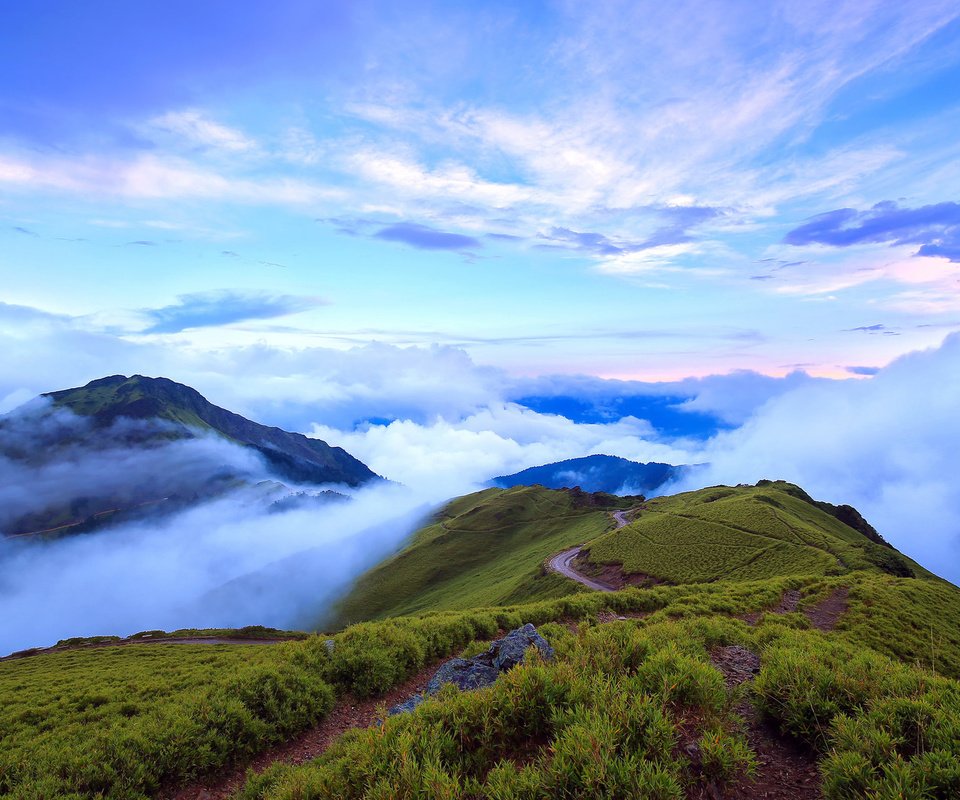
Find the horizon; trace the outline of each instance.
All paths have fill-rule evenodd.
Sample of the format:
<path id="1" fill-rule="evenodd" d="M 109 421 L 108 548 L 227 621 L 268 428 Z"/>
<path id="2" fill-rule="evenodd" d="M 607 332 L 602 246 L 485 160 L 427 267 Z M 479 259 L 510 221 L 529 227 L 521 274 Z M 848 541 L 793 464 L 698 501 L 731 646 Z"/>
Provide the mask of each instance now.
<path id="1" fill-rule="evenodd" d="M 940 575 L 960 579 L 960 487 L 951 482 L 960 449 L 960 144 L 960 8 L 946 0 L 902 6 L 860 0 L 756 6 L 730 0 L 673 4 L 536 2 L 524 5 L 282 1 L 271 5 L 103 0 L 84 5 L 51 0 L 5 10 L 0 35 L 8 74 L 0 89 L 0 348 L 0 414 L 9 414 L 38 395 L 119 373 L 164 376 L 251 420 L 323 439 L 432 504 L 530 467 L 601 453 L 641 462 L 710 465 L 694 479 L 720 485 L 787 479 L 820 500 L 855 506 L 890 542 Z M 12 471 L 11 491 L 29 492 L 32 476 Z"/>

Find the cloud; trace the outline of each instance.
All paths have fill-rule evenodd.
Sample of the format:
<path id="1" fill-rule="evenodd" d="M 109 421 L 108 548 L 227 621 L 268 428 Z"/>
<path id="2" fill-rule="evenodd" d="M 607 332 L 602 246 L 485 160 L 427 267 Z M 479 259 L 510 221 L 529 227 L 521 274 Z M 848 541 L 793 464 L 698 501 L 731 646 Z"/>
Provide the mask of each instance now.
<path id="1" fill-rule="evenodd" d="M 276 318 L 309 310 L 326 302 L 317 298 L 285 295 L 273 296 L 260 293 L 247 293 L 224 290 L 213 292 L 205 292 L 180 295 L 176 304 L 144 311 L 146 317 L 154 322 L 143 333 L 174 333 L 193 328 L 227 325 L 235 322 Z"/>
<path id="2" fill-rule="evenodd" d="M 790 232 L 784 238 L 784 243 L 798 246 L 821 244 L 836 247 L 847 247 L 864 243 L 888 243 L 894 245 L 920 245 L 915 255 L 941 257 L 960 263 L 960 203 L 944 202 L 912 209 L 899 207 L 894 201 L 884 201 L 865 211 L 845 208 L 818 215 Z"/>
<path id="3" fill-rule="evenodd" d="M 195 109 L 188 109 L 180 111 L 171 111 L 151 119 L 145 127 L 148 132 L 156 131 L 171 134 L 181 139 L 191 146 L 225 151 L 229 153 L 240 153 L 256 148 L 256 142 L 238 130 L 227 127 L 208 118 L 202 111 Z"/>
<path id="4" fill-rule="evenodd" d="M 497 475 L 508 474 L 530 467 L 593 454 L 618 455 L 632 460 L 686 463 L 689 453 L 686 449 L 661 442 L 648 422 L 629 416 L 606 424 L 579 424 L 555 414 L 541 414 L 513 403 L 492 403 L 460 420 L 437 418 L 424 424 L 407 419 L 345 432 L 321 424 L 313 426 L 313 435 L 345 448 L 380 474 L 420 490 L 433 486 L 450 495 L 462 493 L 465 487 L 481 483 Z"/>
<path id="5" fill-rule="evenodd" d="M 28 647 L 50 645 L 62 638 L 188 627 L 236 627 L 253 624 L 297 629 L 317 623 L 356 576 L 395 550 L 440 497 L 384 485 L 354 492 L 352 502 L 319 504 L 280 512 L 270 504 L 287 493 L 277 485 L 271 494 L 260 484 L 256 489 L 240 489 L 179 513 L 116 525 L 100 532 L 41 542 L 34 537 L 0 538 L 0 613 L 5 621 L 0 632 L 0 654 Z M 137 492 L 146 484 L 168 489 L 171 483 L 191 491 L 226 465 L 251 468 L 251 480 L 270 477 L 251 454 L 220 438 L 167 443 L 155 449 L 109 446 L 99 453 L 76 449 L 48 463 L 37 465 L 0 458 L 3 504 L 24 502 L 29 509 L 46 500 L 68 498 L 79 492 L 113 490 L 135 483 Z"/>
<path id="6" fill-rule="evenodd" d="M 960 580 L 960 485 L 955 479 L 960 441 L 960 429 L 956 424 L 956 409 L 960 403 L 960 334 L 951 334 L 940 347 L 914 352 L 897 359 L 868 380 L 830 381 L 800 386 L 768 401 L 739 429 L 719 434 L 702 453 L 702 461 L 710 461 L 710 467 L 687 479 L 678 489 L 720 483 L 731 484 L 778 478 L 795 482 L 816 498 L 856 506 L 891 543 L 933 571 L 955 582 Z"/>
<path id="7" fill-rule="evenodd" d="M 849 373 L 860 376 L 872 376 L 878 374 L 881 369 L 880 367 L 868 366 L 849 366 L 845 368 Z"/>
<path id="8" fill-rule="evenodd" d="M 407 222 L 400 222 L 385 227 L 373 234 L 375 238 L 403 243 L 419 249 L 432 250 L 450 250 L 460 252 L 473 248 L 479 249 L 483 246 L 482 242 L 471 236 L 443 231 L 420 224 Z"/>
<path id="9" fill-rule="evenodd" d="M 158 242 L 147 240 L 137 240 L 125 243 L 128 245 L 139 246 L 154 247 L 158 246 Z"/>
<path id="10" fill-rule="evenodd" d="M 12 230 L 20 234 L 25 235 L 32 237 L 39 238 L 40 235 L 34 231 L 21 226 L 13 226 Z"/>

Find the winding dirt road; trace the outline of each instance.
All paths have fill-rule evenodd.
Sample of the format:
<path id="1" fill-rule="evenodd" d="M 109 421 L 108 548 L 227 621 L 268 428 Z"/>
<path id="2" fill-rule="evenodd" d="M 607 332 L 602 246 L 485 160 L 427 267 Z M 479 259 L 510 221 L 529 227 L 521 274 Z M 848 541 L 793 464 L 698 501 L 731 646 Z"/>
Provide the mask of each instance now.
<path id="1" fill-rule="evenodd" d="M 616 587 L 581 574 L 573 568 L 572 563 L 582 550 L 582 546 L 575 546 L 552 557 L 548 563 L 548 568 L 552 571 L 578 582 L 597 591 L 608 592 L 617 591 Z M 619 529 L 627 525 L 629 521 L 626 517 L 627 511 L 618 511 L 611 514 L 616 522 L 616 528 Z"/>

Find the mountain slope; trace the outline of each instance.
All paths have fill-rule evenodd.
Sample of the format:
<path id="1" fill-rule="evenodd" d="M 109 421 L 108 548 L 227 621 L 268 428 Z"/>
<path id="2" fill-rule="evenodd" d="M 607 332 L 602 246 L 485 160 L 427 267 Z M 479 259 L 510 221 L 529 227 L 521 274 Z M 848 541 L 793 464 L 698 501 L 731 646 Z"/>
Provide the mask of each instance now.
<path id="1" fill-rule="evenodd" d="M 91 417 L 98 427 L 106 427 L 120 418 L 165 420 L 177 425 L 183 435 L 193 435 L 196 430 L 212 432 L 256 451 L 263 456 L 280 477 L 296 482 L 313 483 L 340 483 L 355 487 L 378 478 L 368 467 L 339 447 L 332 447 L 323 441 L 259 424 L 210 403 L 196 390 L 165 378 L 115 375 L 92 381 L 85 386 L 45 394 L 57 408 L 66 408 L 80 415 Z"/>
<path id="2" fill-rule="evenodd" d="M 326 623 L 340 625 L 366 619 L 376 619 L 427 610 L 458 609 L 556 596 L 579 590 L 576 585 L 542 570 L 541 563 L 554 552 L 595 538 L 614 526 L 610 511 L 630 505 L 635 499 L 572 491 L 555 491 L 537 487 L 517 487 L 509 490 L 489 489 L 454 500 L 438 513 L 432 523 L 419 530 L 402 551 L 363 575 L 337 607 L 334 617 Z"/>
<path id="3" fill-rule="evenodd" d="M 338 633 L 273 645 L 137 644 L 79 648 L 0 662 L 1 795 L 13 797 L 146 798 L 163 795 L 229 796 L 252 800 L 389 797 L 700 797 L 871 800 L 896 797 L 953 800 L 960 792 L 960 590 L 859 530 L 862 518 L 838 507 L 823 507 L 790 483 L 762 482 L 758 486 L 715 487 L 649 502 L 535 488 L 493 489 L 453 500 L 399 555 L 376 568 L 384 582 L 369 581 L 369 599 L 380 585 L 396 607 L 421 601 L 426 613 L 355 625 Z M 788 573 L 746 581 L 742 563 L 735 578 L 594 593 L 555 575 L 545 587 L 528 580 L 543 558 L 582 536 L 595 551 L 609 545 L 627 566 L 652 560 L 684 580 L 686 568 L 708 572 L 710 554 L 732 546 L 763 554 L 784 544 L 799 548 L 797 558 L 751 562 L 779 565 Z M 443 691 L 410 713 L 385 718 L 381 708 L 420 690 L 444 659 L 484 652 L 490 639 L 531 622 L 556 651 L 552 662 L 532 657 L 480 691 Z M 639 516 L 615 530 L 612 509 L 636 503 Z M 687 522 L 703 531 L 702 551 L 693 553 Z M 553 599 L 504 606 L 542 591 Z M 284 763 L 294 750 L 305 763 Z M 243 774 L 256 753 L 257 771 Z M 476 607 L 495 595 L 496 607 Z"/>
<path id="4" fill-rule="evenodd" d="M 529 468 L 513 474 L 495 477 L 490 481 L 493 485 L 504 488 L 539 485 L 553 489 L 571 488 L 578 486 L 585 491 L 617 493 L 625 489 L 632 494 L 649 494 L 680 475 L 684 468 L 662 463 L 642 463 L 607 455 L 592 455 Z"/>
<path id="5" fill-rule="evenodd" d="M 584 561 L 596 567 L 616 565 L 627 575 L 643 575 L 673 583 L 695 583 L 722 580 L 751 580 L 784 575 L 841 575 L 857 569 L 909 577 L 917 575 L 930 576 L 924 569 L 886 544 L 854 509 L 819 504 L 794 485 L 783 482 L 762 481 L 756 486 L 716 487 L 650 500 L 631 513 L 631 524 L 593 540 L 584 549 Z M 843 522 L 838 516 L 866 528 L 866 534 Z"/>
<path id="6" fill-rule="evenodd" d="M 530 601 L 583 591 L 579 584 L 544 570 L 548 557 L 575 545 L 584 545 L 575 569 L 617 585 L 664 582 L 677 584 L 753 580 L 790 575 L 828 577 L 863 570 L 875 574 L 933 577 L 930 573 L 886 544 L 882 545 L 834 517 L 792 484 L 764 481 L 758 486 L 716 487 L 654 500 L 533 487 L 490 489 L 459 498 L 445 507 L 432 523 L 418 531 L 403 550 L 362 576 L 325 624 L 338 625 L 405 614 Z M 611 513 L 626 508 L 630 524 L 617 528 Z"/>

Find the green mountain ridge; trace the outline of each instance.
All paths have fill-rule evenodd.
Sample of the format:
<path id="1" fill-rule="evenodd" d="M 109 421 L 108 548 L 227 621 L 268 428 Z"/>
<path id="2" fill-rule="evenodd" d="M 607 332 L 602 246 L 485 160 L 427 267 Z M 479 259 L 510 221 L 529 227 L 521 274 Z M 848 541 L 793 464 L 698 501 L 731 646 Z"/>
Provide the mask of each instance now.
<path id="1" fill-rule="evenodd" d="M 755 486 L 715 487 L 649 500 L 537 488 L 491 489 L 452 500 L 395 555 L 367 573 L 340 605 L 341 622 L 377 617 L 334 632 L 276 644 L 167 644 L 160 640 L 47 653 L 0 663 L 0 794 L 20 799 L 47 797 L 136 799 L 205 793 L 251 800 L 398 798 L 653 798 L 657 800 L 758 797 L 841 800 L 957 800 L 960 785 L 960 591 L 882 541 L 855 510 L 816 502 L 793 484 L 765 480 Z M 459 692 L 449 687 L 408 713 L 388 718 L 371 701 L 407 697 L 447 658 L 484 652 L 489 641 L 528 622 L 534 624 L 556 652 L 549 663 L 533 656 L 482 690 Z M 663 583 L 608 592 L 592 591 L 545 568 L 552 555 L 582 544 L 580 568 L 654 577 Z M 269 747 L 293 740 L 299 747 L 324 735 L 331 740 L 302 764 L 287 764 Z M 242 773 L 258 752 L 265 771 Z"/>
<path id="2" fill-rule="evenodd" d="M 322 441 L 257 423 L 213 404 L 192 388 L 165 378 L 115 375 L 92 381 L 83 387 L 45 393 L 55 407 L 68 409 L 79 415 L 91 417 L 98 427 L 106 427 L 120 418 L 165 420 L 178 426 L 182 435 L 191 436 L 195 430 L 212 432 L 258 452 L 281 477 L 297 482 L 312 483 L 339 483 L 355 487 L 379 478 L 368 467 L 341 448 L 333 447 Z"/>

